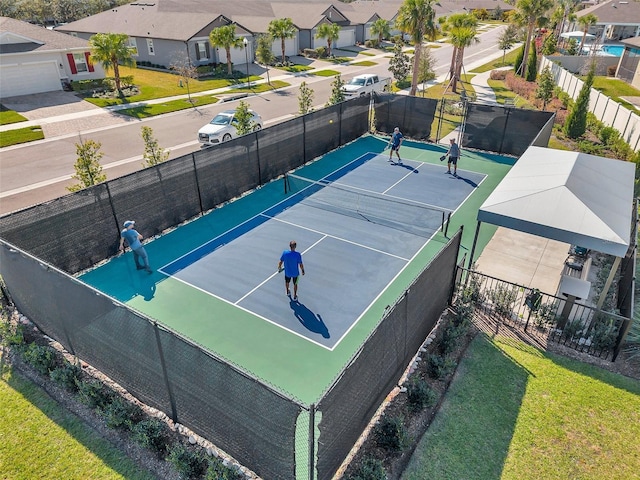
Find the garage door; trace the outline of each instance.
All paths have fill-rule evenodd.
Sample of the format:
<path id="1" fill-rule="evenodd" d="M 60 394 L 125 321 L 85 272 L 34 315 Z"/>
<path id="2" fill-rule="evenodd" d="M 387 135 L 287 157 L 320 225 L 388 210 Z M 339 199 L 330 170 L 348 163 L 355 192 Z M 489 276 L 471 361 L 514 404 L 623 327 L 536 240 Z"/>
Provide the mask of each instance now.
<path id="1" fill-rule="evenodd" d="M 244 48 L 231 48 L 230 54 L 231 58 L 231 62 L 232 62 L 234 66 L 246 64 L 246 57 Z M 248 50 L 247 52 L 249 60 L 251 63 L 252 56 L 251 45 L 248 45 Z M 220 49 L 222 58 L 222 62 L 226 62 L 226 53 L 224 49 Z"/>
<path id="2" fill-rule="evenodd" d="M 339 39 L 335 43 L 336 47 L 346 47 L 355 45 L 355 30 L 351 29 L 340 29 Z"/>
<path id="3" fill-rule="evenodd" d="M 21 95 L 53 91 L 62 90 L 61 82 L 58 73 L 58 67 L 56 62 L 44 62 L 31 64 L 3 65 L 0 66 L 0 96 L 4 98 Z"/>
<path id="4" fill-rule="evenodd" d="M 297 35 L 293 39 L 289 38 L 285 40 L 285 55 L 289 56 L 298 55 L 297 42 Z M 282 54 L 282 50 L 281 39 L 278 38 L 273 41 L 272 51 L 274 55 L 278 58 L 280 58 Z"/>

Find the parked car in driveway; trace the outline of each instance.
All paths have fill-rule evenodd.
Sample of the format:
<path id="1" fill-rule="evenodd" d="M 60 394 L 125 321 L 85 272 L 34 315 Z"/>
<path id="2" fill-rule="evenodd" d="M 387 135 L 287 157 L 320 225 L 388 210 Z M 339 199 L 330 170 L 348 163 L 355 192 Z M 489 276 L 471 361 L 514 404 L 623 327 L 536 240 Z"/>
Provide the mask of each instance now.
<path id="1" fill-rule="evenodd" d="M 236 110 L 226 110 L 219 113 L 206 125 L 201 128 L 198 132 L 198 139 L 202 146 L 211 146 L 228 141 L 238 136 L 237 125 L 238 121 L 236 117 Z M 254 131 L 260 130 L 263 126 L 263 122 L 261 116 L 252 110 L 249 110 Z"/>

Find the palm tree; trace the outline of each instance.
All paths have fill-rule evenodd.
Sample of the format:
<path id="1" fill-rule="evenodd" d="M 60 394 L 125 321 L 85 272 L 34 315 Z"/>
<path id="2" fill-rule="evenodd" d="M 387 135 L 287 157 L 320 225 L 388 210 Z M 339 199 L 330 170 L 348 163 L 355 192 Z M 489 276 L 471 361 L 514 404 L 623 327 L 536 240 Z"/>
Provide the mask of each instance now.
<path id="1" fill-rule="evenodd" d="M 296 34 L 297 29 L 290 18 L 284 18 L 280 19 L 275 19 L 270 22 L 268 26 L 268 32 L 271 37 L 281 39 L 281 46 L 282 56 L 281 61 L 284 66 L 285 62 L 285 40 L 288 38 L 294 38 Z"/>
<path id="2" fill-rule="evenodd" d="M 327 41 L 328 50 L 326 55 L 331 56 L 331 47 L 334 41 L 338 40 L 341 27 L 337 24 L 333 23 L 322 23 L 317 29 L 316 38 L 325 38 Z"/>
<path id="3" fill-rule="evenodd" d="M 425 35 L 432 39 L 435 38 L 436 28 L 434 21 L 435 16 L 435 12 L 432 5 L 434 0 L 405 0 L 399 10 L 396 20 L 396 28 L 410 35 L 415 45 L 415 52 L 413 62 L 413 70 L 411 86 L 409 94 L 415 96 L 417 89 L 422 42 Z"/>
<path id="4" fill-rule="evenodd" d="M 241 37 L 236 37 L 235 32 L 236 25 L 234 24 L 227 25 L 215 28 L 210 32 L 209 37 L 211 44 L 216 48 L 221 47 L 225 49 L 227 58 L 228 75 L 232 74 L 231 52 L 231 48 L 241 48 L 243 44 Z"/>
<path id="5" fill-rule="evenodd" d="M 478 43 L 477 30 L 478 21 L 474 14 L 453 14 L 445 19 L 442 23 L 443 27 L 448 33 L 450 39 L 453 46 L 452 58 L 450 68 L 450 77 L 452 81 L 452 88 L 453 92 L 457 93 L 457 83 L 460 77 L 463 65 L 464 49 L 474 43 Z"/>
<path id="6" fill-rule="evenodd" d="M 582 50 L 589 28 L 594 25 L 598 22 L 598 17 L 590 13 L 579 18 L 577 23 L 583 27 L 583 34 L 578 52 L 578 55 L 581 55 Z"/>
<path id="7" fill-rule="evenodd" d="M 89 41 L 91 50 L 91 58 L 100 63 L 105 70 L 113 69 L 116 88 L 119 92 L 121 89 L 121 83 L 120 78 L 119 65 L 130 66 L 135 66 L 135 60 L 133 56 L 133 50 L 129 45 L 129 38 L 126 34 L 106 33 L 99 33 L 90 37 Z"/>
<path id="8" fill-rule="evenodd" d="M 524 51 L 522 65 L 527 65 L 531 42 L 536 24 L 546 13 L 550 9 L 554 6 L 554 0 L 518 0 L 516 4 L 517 10 L 517 17 L 520 22 L 521 23 L 527 26 L 527 37 L 524 46 Z M 526 75 L 526 67 L 521 70 L 521 73 L 522 78 Z"/>
<path id="9" fill-rule="evenodd" d="M 382 40 L 390 35 L 391 29 L 389 21 L 382 18 L 378 18 L 377 20 L 373 22 L 370 28 L 372 34 L 378 36 L 378 45 L 382 44 Z"/>

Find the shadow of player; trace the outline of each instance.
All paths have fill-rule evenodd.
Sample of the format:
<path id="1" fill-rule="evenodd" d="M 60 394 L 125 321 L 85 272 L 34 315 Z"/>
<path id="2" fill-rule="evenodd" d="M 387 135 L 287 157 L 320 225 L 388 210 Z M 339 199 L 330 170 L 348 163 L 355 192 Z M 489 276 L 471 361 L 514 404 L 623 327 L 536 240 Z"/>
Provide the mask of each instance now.
<path id="1" fill-rule="evenodd" d="M 392 162 L 392 165 L 404 168 L 411 171 L 413 173 L 419 173 L 418 169 L 417 169 L 412 166 L 405 163 L 399 164 L 401 163 L 397 163 L 397 161 L 393 161 L 395 162 Z"/>
<path id="2" fill-rule="evenodd" d="M 320 334 L 325 338 L 330 338 L 329 332 L 320 315 L 321 314 L 316 314 L 310 310 L 303 304 L 296 300 L 290 299 L 290 306 L 299 322 L 309 331 Z"/>
<path id="3" fill-rule="evenodd" d="M 454 176 L 456 178 L 463 181 L 471 186 L 471 187 L 476 188 L 478 187 L 477 183 L 469 179 L 463 177 L 458 174 Z"/>

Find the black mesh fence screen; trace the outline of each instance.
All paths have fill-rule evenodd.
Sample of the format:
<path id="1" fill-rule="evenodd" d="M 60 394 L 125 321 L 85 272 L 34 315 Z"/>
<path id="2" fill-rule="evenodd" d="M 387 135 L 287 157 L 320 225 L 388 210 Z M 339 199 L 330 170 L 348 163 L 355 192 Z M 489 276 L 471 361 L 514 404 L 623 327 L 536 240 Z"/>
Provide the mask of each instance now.
<path id="1" fill-rule="evenodd" d="M 253 133 L 221 144 L 215 147 L 208 148 L 194 153 L 198 183 L 204 211 L 209 210 L 220 204 L 230 200 L 260 185 L 260 175 L 256 144 L 256 134 Z"/>
<path id="2" fill-rule="evenodd" d="M 319 426 L 317 473 L 319 480 L 330 480 L 386 396 L 398 381 L 409 363 L 433 328 L 447 304 L 454 279 L 461 235 L 460 230 L 431 263 L 426 267 L 384 318 L 376 329 L 356 354 L 336 382 L 317 405 L 323 416 Z"/>
<path id="3" fill-rule="evenodd" d="M 438 104 L 437 100 L 415 97 L 386 94 L 376 95 L 375 114 L 375 118 L 376 130 L 390 134 L 397 125 L 405 136 L 416 139 L 429 139 L 433 122 L 436 114 L 436 109 Z"/>
<path id="4" fill-rule="evenodd" d="M 10 243 L 17 245 L 46 262 L 66 271 L 75 272 L 87 268 L 117 252 L 119 239 L 119 231 L 117 221 L 112 208 L 106 184 L 102 184 L 5 216 L 0 219 L 0 235 Z"/>
<path id="5" fill-rule="evenodd" d="M 244 464 L 266 478 L 295 479 L 295 424 L 301 408 L 297 403 L 280 395 L 262 383 L 153 322 L 83 284 L 70 276 L 5 243 L 0 240 L 0 259 L 3 279 L 17 308 L 36 323 L 40 329 L 59 341 L 65 348 L 106 374 L 146 404 L 159 409 L 227 451 Z"/>
<path id="6" fill-rule="evenodd" d="M 553 112 L 545 112 L 482 104 L 470 103 L 467 108 L 467 113 L 463 137 L 461 143 L 464 147 L 510 155 L 519 156 L 532 144 L 549 119 L 553 116 Z"/>
<path id="7" fill-rule="evenodd" d="M 340 128 L 341 122 L 340 115 L 343 104 L 338 104 L 330 107 L 312 112 L 304 117 L 304 125 L 305 153 L 307 161 L 312 160 L 336 148 L 342 144 L 340 137 Z M 362 133 L 367 132 L 365 129 Z"/>
<path id="8" fill-rule="evenodd" d="M 138 219 L 139 223 L 135 228 L 146 237 L 150 237 L 197 215 L 200 211 L 200 204 L 193 163 L 187 158 L 181 161 L 175 161 L 165 162 L 122 177 L 117 178 L 108 182 L 109 193 L 120 225 L 125 221 Z"/>
<path id="9" fill-rule="evenodd" d="M 363 133 L 368 131 L 370 126 L 369 119 L 369 109 L 372 96 L 362 96 L 350 100 L 341 104 L 340 126 L 341 144 L 348 143 L 360 137 Z"/>
<path id="10" fill-rule="evenodd" d="M 548 147 L 552 132 L 553 132 L 553 127 L 555 120 L 555 114 L 553 114 L 547 121 L 535 138 L 531 144 L 533 146 Z"/>
<path id="11" fill-rule="evenodd" d="M 266 183 L 271 180 L 281 175 L 289 170 L 299 167 L 305 163 L 305 142 L 304 121 L 303 117 L 298 117 L 291 120 L 273 126 L 261 131 L 257 133 L 260 162 L 260 168 L 262 183 Z"/>

